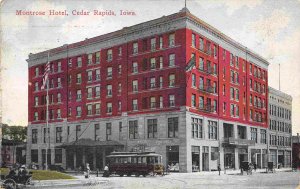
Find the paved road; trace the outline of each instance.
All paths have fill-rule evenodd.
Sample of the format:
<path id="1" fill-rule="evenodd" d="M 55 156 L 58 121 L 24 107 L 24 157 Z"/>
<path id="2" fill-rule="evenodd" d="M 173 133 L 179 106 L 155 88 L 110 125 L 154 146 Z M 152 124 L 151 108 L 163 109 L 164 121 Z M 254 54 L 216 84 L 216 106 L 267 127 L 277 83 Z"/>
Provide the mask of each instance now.
<path id="1" fill-rule="evenodd" d="M 154 177 L 140 177 L 138 178 L 133 176 L 131 177 L 118 177 L 98 178 L 102 180 L 107 180 L 107 182 L 97 185 L 93 186 L 77 187 L 72 187 L 74 189 L 84 188 L 89 189 L 103 188 L 104 189 L 146 189 L 150 188 L 173 189 L 199 189 L 203 188 L 207 189 L 214 188 L 230 189 L 251 188 L 278 189 L 280 188 L 289 189 L 293 189 L 297 188 L 299 184 L 300 172 L 278 172 L 273 174 L 259 173 L 255 173 L 252 175 L 222 175 L 220 176 L 216 174 L 187 173 L 175 173 L 162 177 L 158 176 Z M 64 188 L 69 189 L 70 187 L 66 187 Z"/>

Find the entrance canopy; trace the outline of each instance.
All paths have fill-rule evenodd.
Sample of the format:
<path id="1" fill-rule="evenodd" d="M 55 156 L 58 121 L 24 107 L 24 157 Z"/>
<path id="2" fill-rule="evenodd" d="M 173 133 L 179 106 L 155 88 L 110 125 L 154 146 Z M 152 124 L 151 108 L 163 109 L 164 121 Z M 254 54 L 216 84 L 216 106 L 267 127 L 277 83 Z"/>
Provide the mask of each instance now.
<path id="1" fill-rule="evenodd" d="M 87 138 L 83 138 L 75 141 L 63 143 L 61 146 L 58 147 L 64 148 L 81 147 L 92 147 L 109 146 L 124 146 L 124 145 L 116 141 L 97 141 Z"/>

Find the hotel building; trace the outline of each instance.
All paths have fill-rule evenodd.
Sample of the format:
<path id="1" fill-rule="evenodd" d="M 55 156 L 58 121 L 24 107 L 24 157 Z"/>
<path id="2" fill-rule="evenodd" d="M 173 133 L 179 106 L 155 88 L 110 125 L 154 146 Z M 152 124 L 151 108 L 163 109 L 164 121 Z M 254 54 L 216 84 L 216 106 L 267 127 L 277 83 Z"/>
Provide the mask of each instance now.
<path id="1" fill-rule="evenodd" d="M 196 17 L 185 8 L 177 13 L 121 29 L 117 31 L 30 55 L 27 61 L 30 81 L 28 100 L 29 121 L 28 132 L 27 163 L 37 163 L 40 167 L 44 165 L 48 140 L 45 134 L 50 133 L 50 146 L 48 156 L 48 163 L 62 166 L 67 169 L 74 169 L 89 162 L 93 169 L 103 169 L 106 162 L 105 156 L 114 151 L 154 151 L 162 155 L 164 164 L 172 165 L 172 170 L 184 172 L 216 170 L 220 162 L 222 169 L 238 169 L 241 161 L 251 161 L 261 167 L 266 166 L 267 158 L 268 98 L 268 62 L 263 58 Z M 41 90 L 44 68 L 47 61 L 48 51 L 51 70 L 49 77 L 49 129 L 46 128 L 46 90 Z"/>

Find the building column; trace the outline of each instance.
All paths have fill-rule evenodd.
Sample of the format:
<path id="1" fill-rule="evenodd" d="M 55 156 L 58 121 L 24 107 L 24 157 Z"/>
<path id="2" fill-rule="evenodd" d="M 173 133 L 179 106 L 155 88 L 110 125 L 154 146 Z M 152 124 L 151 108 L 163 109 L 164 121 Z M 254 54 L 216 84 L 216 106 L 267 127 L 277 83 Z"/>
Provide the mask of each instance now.
<path id="1" fill-rule="evenodd" d="M 221 147 L 219 149 L 219 161 L 221 169 L 224 169 L 225 168 L 224 161 L 224 149 L 225 148 Z"/>
<path id="2" fill-rule="evenodd" d="M 203 161 L 202 158 L 203 160 L 202 155 L 203 149 L 202 148 L 204 147 L 200 146 L 199 157 L 199 171 L 202 171 L 203 170 L 202 161 Z"/>
<path id="3" fill-rule="evenodd" d="M 86 164 L 86 149 L 83 148 L 82 151 L 83 152 L 82 159 L 82 163 L 85 168 Z"/>
<path id="4" fill-rule="evenodd" d="M 263 168 L 263 159 L 264 159 L 262 155 L 262 153 L 263 149 L 260 150 L 260 154 L 261 160 L 260 158 L 261 164 L 260 163 L 261 167 L 259 168 Z"/>
<path id="5" fill-rule="evenodd" d="M 74 149 L 73 155 L 74 159 L 73 157 L 74 163 L 74 170 L 77 168 L 76 163 L 76 149 Z"/>
<path id="6" fill-rule="evenodd" d="M 51 158 L 50 164 L 55 164 L 55 148 L 51 148 L 50 150 Z"/>
<path id="7" fill-rule="evenodd" d="M 278 149 L 276 149 L 276 165 L 275 165 L 277 169 L 278 167 Z"/>
<path id="8" fill-rule="evenodd" d="M 239 148 L 234 148 L 234 156 L 235 166 L 235 170 L 238 170 L 239 168 L 239 159 L 238 152 L 239 154 L 238 149 Z"/>
<path id="9" fill-rule="evenodd" d="M 211 171 L 211 146 L 208 146 L 208 171 Z"/>
<path id="10" fill-rule="evenodd" d="M 237 132 L 238 128 L 237 130 L 237 124 L 233 124 L 233 135 L 234 139 L 237 139 L 238 137 L 238 130 Z"/>
<path id="11" fill-rule="evenodd" d="M 42 148 L 38 148 L 38 163 L 39 169 L 42 169 L 43 168 L 42 157 Z"/>
<path id="12" fill-rule="evenodd" d="M 93 150 L 93 169 L 96 170 L 96 151 L 97 153 L 96 146 Z"/>
<path id="13" fill-rule="evenodd" d="M 103 147 L 102 156 L 102 161 L 103 167 L 102 165 L 103 169 L 106 165 L 105 160 L 106 155 L 105 148 L 106 147 Z"/>
<path id="14" fill-rule="evenodd" d="M 62 166 L 65 170 L 66 168 L 66 164 L 67 150 L 66 149 L 62 149 Z M 70 153 L 69 150 L 68 153 Z"/>

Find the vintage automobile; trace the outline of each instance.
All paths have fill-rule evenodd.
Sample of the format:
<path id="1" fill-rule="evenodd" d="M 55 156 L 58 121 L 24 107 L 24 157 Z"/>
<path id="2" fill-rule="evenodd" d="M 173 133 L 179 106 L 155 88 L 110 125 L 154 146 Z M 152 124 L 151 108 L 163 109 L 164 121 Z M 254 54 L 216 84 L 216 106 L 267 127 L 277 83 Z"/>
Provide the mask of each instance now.
<path id="1" fill-rule="evenodd" d="M 21 188 L 25 187 L 29 185 L 32 185 L 32 172 L 27 173 L 29 174 L 11 174 L 11 173 L 5 176 L 3 175 L 1 175 L 1 180 L 3 180 L 2 185 L 3 188 L 8 189 L 14 189 Z"/>
<path id="2" fill-rule="evenodd" d="M 108 160 L 109 174 L 116 174 L 120 176 L 124 176 L 125 175 L 129 176 L 134 175 L 138 177 L 141 175 L 145 176 L 150 175 L 164 175 L 164 167 L 162 163 L 162 156 L 159 154 L 154 153 L 156 152 L 112 152 L 110 156 L 106 156 Z"/>

